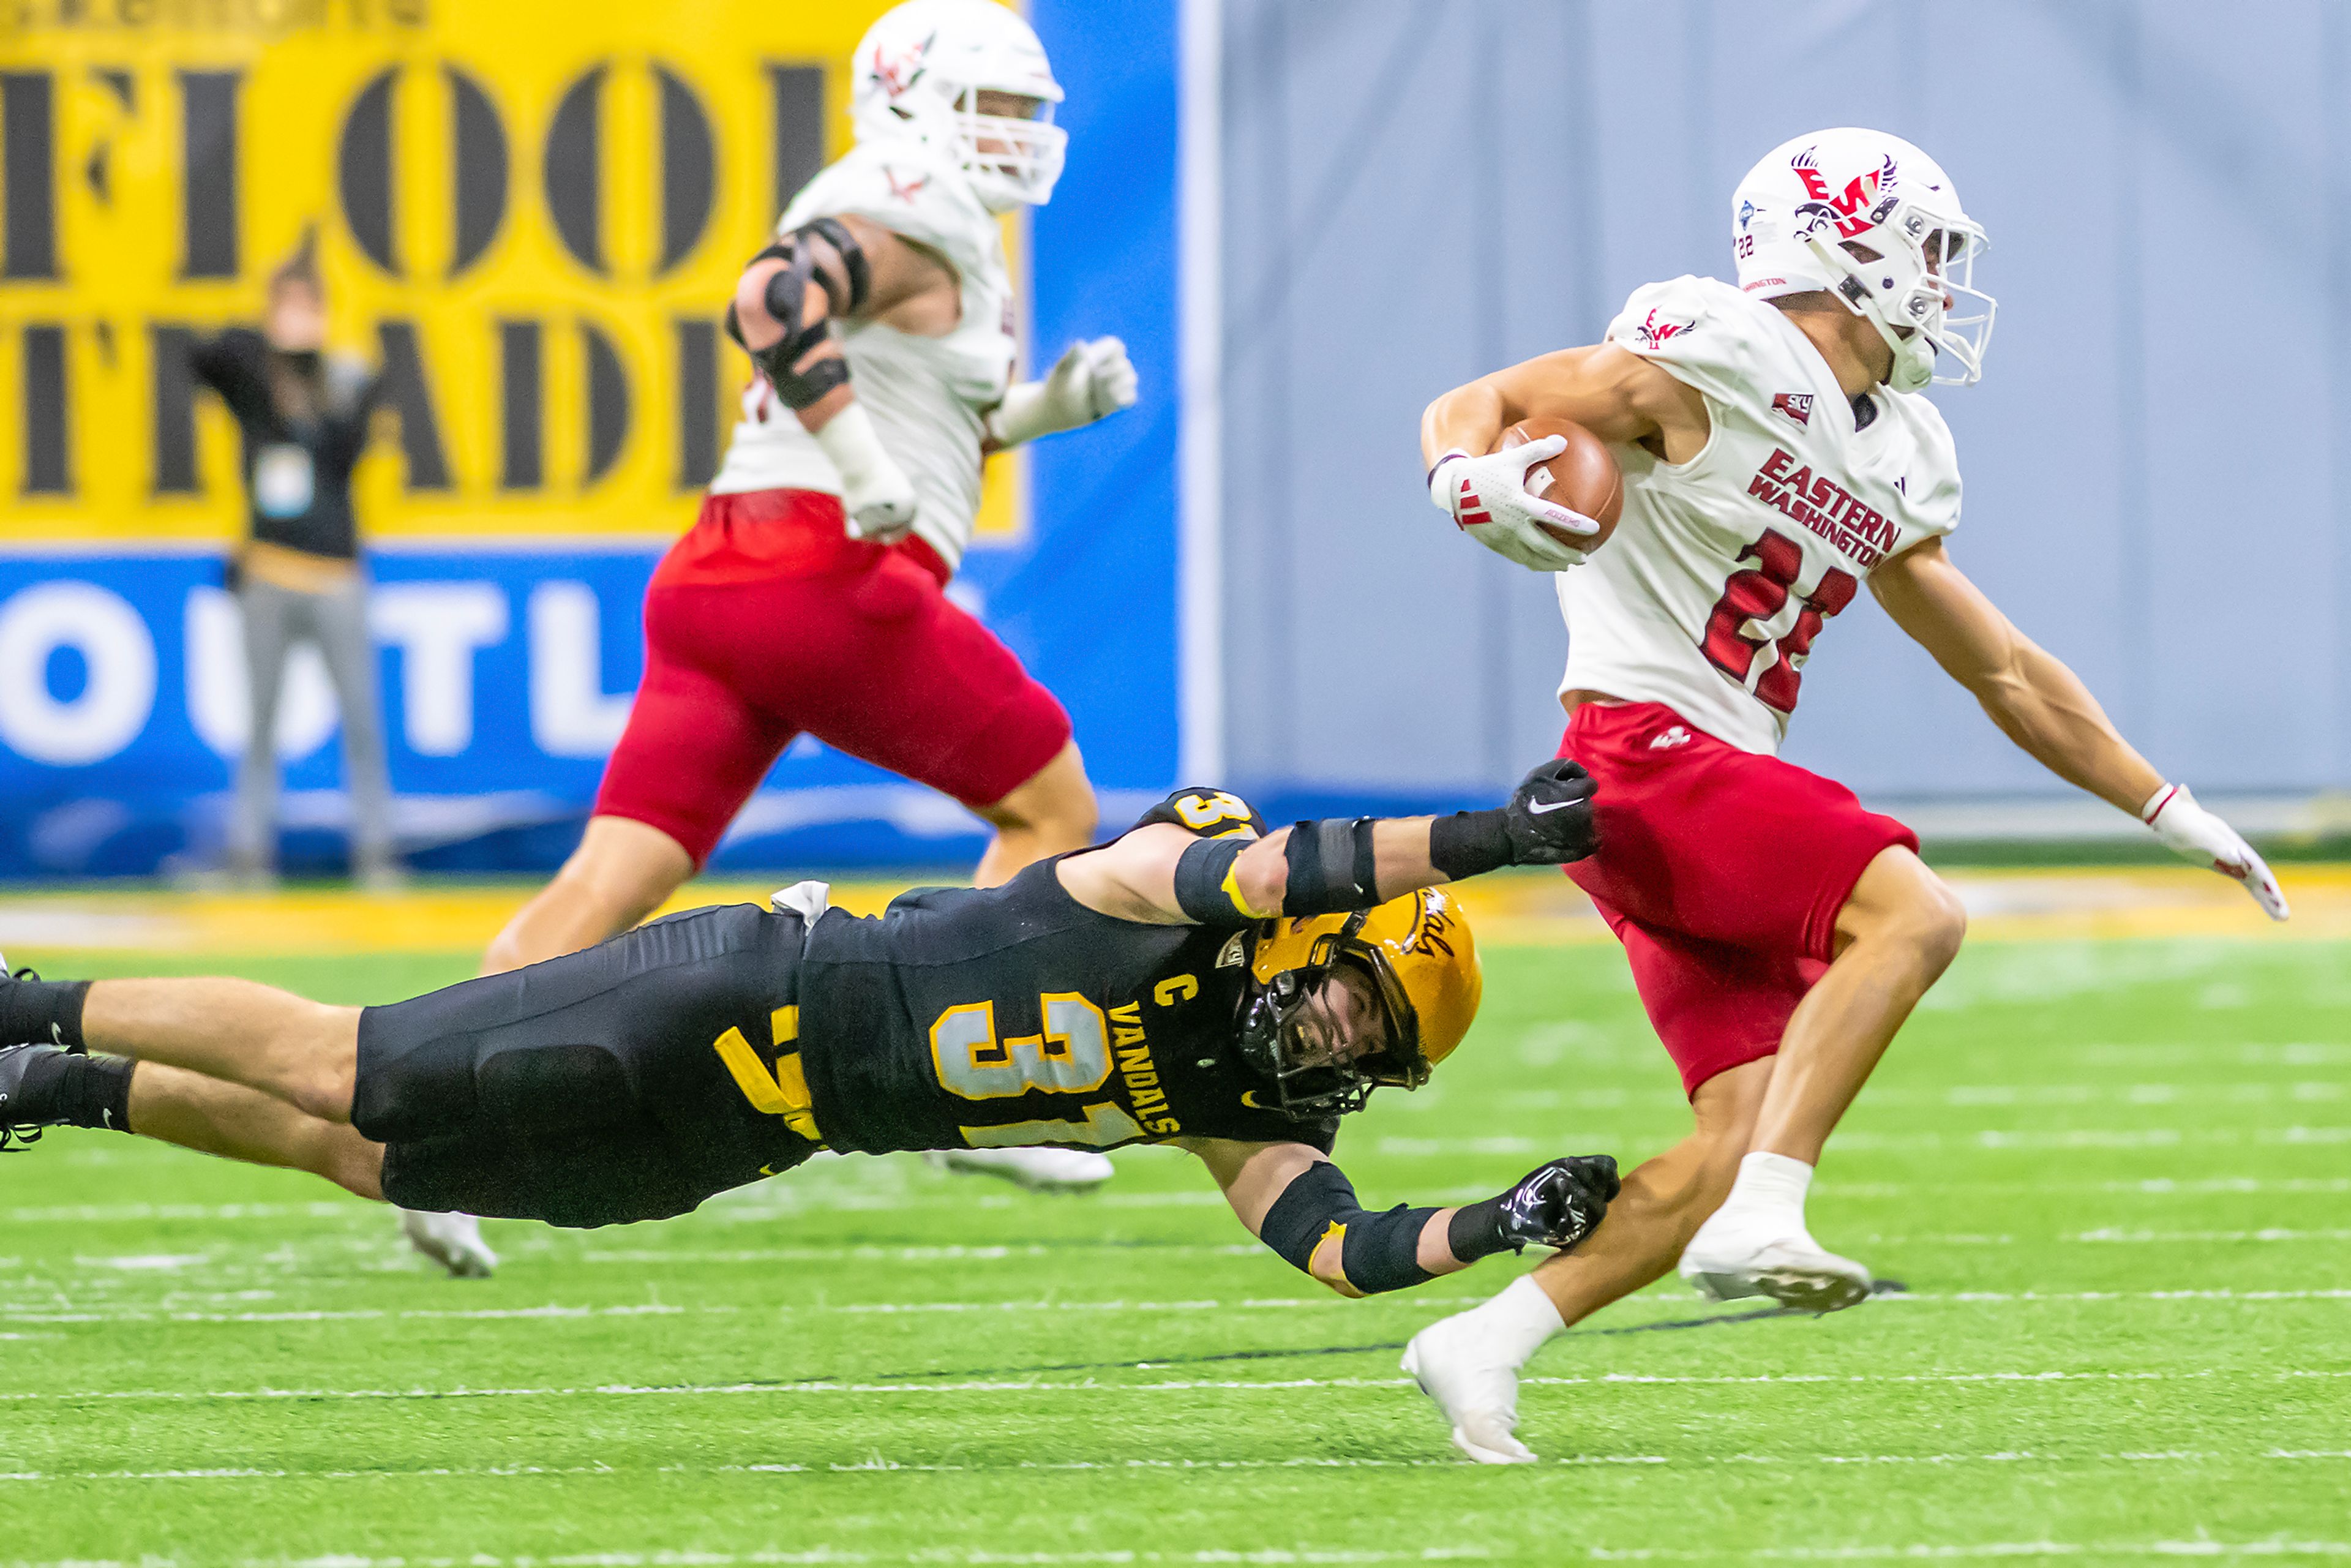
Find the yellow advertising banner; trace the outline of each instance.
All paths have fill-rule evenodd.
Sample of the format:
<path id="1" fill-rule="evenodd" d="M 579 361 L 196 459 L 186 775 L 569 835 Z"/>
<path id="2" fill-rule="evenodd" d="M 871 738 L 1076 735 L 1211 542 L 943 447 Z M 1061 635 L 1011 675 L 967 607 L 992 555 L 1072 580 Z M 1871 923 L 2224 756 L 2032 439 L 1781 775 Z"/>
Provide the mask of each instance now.
<path id="1" fill-rule="evenodd" d="M 379 538 L 673 533 L 691 520 L 696 490 L 716 469 L 748 366 L 718 325 L 732 282 L 792 192 L 846 143 L 850 53 L 881 0 L 0 0 L 0 543 L 227 539 L 243 520 L 234 425 L 185 371 L 192 339 L 258 316 L 265 277 L 316 225 L 337 346 L 382 366 L 391 415 L 354 491 L 362 529 Z M 1018 469 L 991 461 L 981 537 L 1018 532 Z"/>

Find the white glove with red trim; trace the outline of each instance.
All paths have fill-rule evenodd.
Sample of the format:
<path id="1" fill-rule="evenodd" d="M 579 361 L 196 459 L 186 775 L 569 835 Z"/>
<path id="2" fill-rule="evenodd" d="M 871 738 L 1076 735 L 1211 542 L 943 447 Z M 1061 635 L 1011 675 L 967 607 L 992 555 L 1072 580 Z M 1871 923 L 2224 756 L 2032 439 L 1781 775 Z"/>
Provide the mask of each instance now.
<path id="1" fill-rule="evenodd" d="M 2191 862 L 2202 863 L 2243 883 L 2253 899 L 2273 921 L 2286 921 L 2290 913 L 2287 901 L 2266 862 L 2241 836 L 2218 817 L 2199 805 L 2185 785 L 2165 784 L 2144 806 L 2140 815 L 2165 845 Z"/>
<path id="2" fill-rule="evenodd" d="M 1597 534 L 1600 525 L 1578 512 L 1531 495 L 1524 488 L 1527 471 L 1565 450 L 1565 439 L 1553 434 L 1479 457 L 1456 450 L 1441 455 L 1429 476 L 1430 498 L 1464 531 L 1488 548 L 1521 565 L 1539 571 L 1558 572 L 1584 563 L 1586 552 L 1562 543 L 1536 524 L 1545 523 L 1579 534 Z"/>

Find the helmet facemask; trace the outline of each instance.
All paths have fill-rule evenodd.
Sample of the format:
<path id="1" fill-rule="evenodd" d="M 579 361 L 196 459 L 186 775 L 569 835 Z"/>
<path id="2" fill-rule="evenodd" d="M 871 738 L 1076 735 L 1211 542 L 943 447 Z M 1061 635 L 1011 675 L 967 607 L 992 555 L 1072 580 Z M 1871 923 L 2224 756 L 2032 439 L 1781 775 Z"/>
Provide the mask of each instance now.
<path id="1" fill-rule="evenodd" d="M 1416 1014 L 1401 980 L 1383 952 L 1357 937 L 1365 916 L 1359 912 L 1335 931 L 1317 936 L 1303 965 L 1279 971 L 1247 996 L 1239 1022 L 1239 1051 L 1245 1062 L 1274 1086 L 1271 1107 L 1296 1120 L 1313 1121 L 1362 1109 L 1374 1087 L 1415 1089 L 1426 1082 L 1431 1070 L 1419 1047 Z M 1304 1037 L 1303 1027 L 1308 1005 L 1342 966 L 1368 981 L 1385 1041 L 1380 1048 L 1353 1058 L 1336 1058 Z"/>
<path id="2" fill-rule="evenodd" d="M 1982 227 L 1963 216 L 1934 214 L 1911 202 L 1896 201 L 1875 225 L 1842 241 L 1834 222 L 1818 223 L 1800 237 L 1835 283 L 1833 292 L 1850 310 L 1874 324 L 1895 356 L 1886 383 L 1896 392 L 1917 392 L 1931 384 L 1967 385 L 1979 380 L 1997 308 L 1993 298 L 1971 286 L 1974 261 L 1990 245 Z M 1938 358 L 1948 355 L 1959 368 L 1957 374 L 1937 374 Z M 1856 246 L 1876 254 L 1865 261 L 1852 253 Z"/>
<path id="3" fill-rule="evenodd" d="M 956 137 L 961 165 L 991 211 L 1008 211 L 1019 204 L 1042 205 L 1049 201 L 1063 165 L 1068 133 L 1053 123 L 1054 101 L 1015 90 L 964 87 L 952 103 Z M 1028 117 L 985 111 L 980 104 L 983 92 L 1036 105 Z"/>

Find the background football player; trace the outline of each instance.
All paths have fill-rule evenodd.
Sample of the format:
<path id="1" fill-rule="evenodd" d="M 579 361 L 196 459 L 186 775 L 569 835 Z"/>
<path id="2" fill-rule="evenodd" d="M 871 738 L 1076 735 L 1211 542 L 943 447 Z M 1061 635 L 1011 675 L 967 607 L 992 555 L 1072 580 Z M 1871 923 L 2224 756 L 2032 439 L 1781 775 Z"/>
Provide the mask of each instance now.
<path id="1" fill-rule="evenodd" d="M 2063 779 L 2146 821 L 2164 844 L 2240 880 L 2274 919 L 2288 909 L 2266 866 L 2243 840 L 2126 745 L 2075 674 L 2016 629 L 1954 565 L 1941 540 L 1959 520 L 1960 480 L 1949 432 L 1924 389 L 1977 380 L 1995 302 L 1969 284 L 1985 237 L 1940 166 L 1898 137 L 1848 128 L 1798 138 L 1767 154 L 1733 193 L 1736 286 L 1692 276 L 1636 289 L 1600 345 L 1552 353 L 1471 382 L 1431 404 L 1422 428 L 1434 498 L 1483 544 L 1556 579 L 1572 640 L 1561 697 L 1571 716 L 1562 744 L 1598 780 L 1600 850 L 1569 870 L 1622 940 L 1650 1019 L 1680 1070 L 1696 1117 L 1692 1135 L 1632 1173 L 1606 1223 L 1582 1249 L 1552 1259 L 1490 1302 L 1422 1331 L 1404 1363 L 1444 1410 L 1463 1451 L 1491 1463 L 1533 1459 L 1515 1437 L 1515 1370 L 1550 1334 L 1672 1269 L 1717 1299 L 1759 1294 L 1816 1312 L 1855 1304 L 1871 1289 L 1869 1270 L 1817 1245 L 1806 1228 L 1803 1200 L 1824 1142 L 1911 1009 L 1957 954 L 1967 923 L 1959 897 L 1919 861 L 1915 835 L 1834 783 L 1777 758 L 1812 645 L 1863 584 L 2017 744 Z M 1556 437 L 1488 455 L 1506 425 L 1533 416 L 1577 421 L 1616 447 L 1627 487 L 1619 529 L 1588 561 L 1539 525 L 1590 532 L 1590 521 L 1526 493 L 1525 471 L 1561 449 Z"/>
<path id="2" fill-rule="evenodd" d="M 1531 1242 L 1569 1247 L 1589 1231 L 1617 1188 L 1609 1157 L 1552 1160 L 1491 1199 L 1458 1207 L 1364 1210 L 1330 1155 L 1340 1118 L 1381 1086 L 1416 1088 L 1462 1040 L 1482 987 L 1470 926 L 1441 883 L 1508 864 L 1560 864 L 1592 847 L 1591 780 L 1572 763 L 1537 768 L 1502 808 L 1438 819 L 1307 821 L 1269 835 L 1249 807 L 1224 792 L 1178 792 L 1111 845 L 1039 862 L 996 889 L 917 889 L 874 919 L 827 909 L 822 883 L 803 883 L 773 901 L 672 915 L 584 951 L 381 1008 L 331 1008 L 240 979 L 0 981 L 0 1040 L 35 1042 L 0 1049 L 0 1140 L 59 1123 L 115 1128 L 248 1161 L 306 1168 L 371 1199 L 587 1227 L 671 1217 L 717 1193 L 788 1169 L 816 1153 L 1167 1142 L 1201 1157 L 1250 1231 L 1300 1269 L 1350 1296 L 1402 1288 Z"/>
<path id="3" fill-rule="evenodd" d="M 1065 710 L 995 635 L 943 593 L 973 534 L 986 454 L 1089 423 L 1134 402 L 1136 377 L 1117 338 L 1072 344 L 1043 380 L 1015 384 L 1015 297 L 1001 243 L 1000 214 L 1050 199 L 1067 139 L 1050 119 L 1063 94 L 1029 24 L 990 0 L 911 0 L 881 16 L 857 46 L 852 110 L 857 145 L 799 192 L 737 287 L 728 327 L 756 364 L 728 451 L 693 528 L 666 556 L 646 591 L 646 668 L 579 848 L 492 943 L 484 969 L 494 973 L 584 947 L 643 920 L 706 862 L 731 820 L 799 733 L 949 794 L 995 828 L 974 882 L 991 886 L 1034 860 L 1090 842 L 1097 808 Z M 957 1152 L 951 1161 L 1040 1186 L 1084 1187 L 1108 1179 L 1111 1163 L 1092 1152 L 1048 1148 Z M 409 1220 L 412 1240 L 460 1272 L 482 1272 L 494 1261 L 465 1219 Z"/>

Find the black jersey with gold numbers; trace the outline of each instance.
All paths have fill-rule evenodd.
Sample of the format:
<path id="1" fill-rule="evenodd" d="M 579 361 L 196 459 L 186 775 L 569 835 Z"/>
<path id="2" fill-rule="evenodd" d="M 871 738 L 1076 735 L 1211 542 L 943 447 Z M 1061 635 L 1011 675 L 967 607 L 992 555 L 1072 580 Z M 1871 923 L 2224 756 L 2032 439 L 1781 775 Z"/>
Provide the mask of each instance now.
<path id="1" fill-rule="evenodd" d="M 810 931 L 799 972 L 799 1047 L 815 1119 L 829 1147 L 863 1152 L 1054 1144 L 1098 1148 L 1186 1137 L 1303 1142 L 1329 1151 L 1336 1121 L 1298 1122 L 1255 1102 L 1265 1085 L 1239 1059 L 1235 1042 L 1254 936 L 1193 925 L 1140 924 L 1093 912 L 1071 898 L 1056 876 L 1059 857 L 1034 863 L 998 889 L 919 888 L 896 899 L 880 918 L 828 911 Z M 1177 790 L 1137 822 L 1170 821 L 1205 836 L 1262 832 L 1264 824 L 1243 800 L 1219 790 Z"/>

